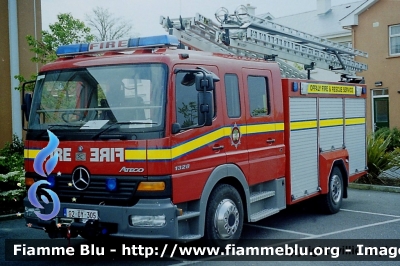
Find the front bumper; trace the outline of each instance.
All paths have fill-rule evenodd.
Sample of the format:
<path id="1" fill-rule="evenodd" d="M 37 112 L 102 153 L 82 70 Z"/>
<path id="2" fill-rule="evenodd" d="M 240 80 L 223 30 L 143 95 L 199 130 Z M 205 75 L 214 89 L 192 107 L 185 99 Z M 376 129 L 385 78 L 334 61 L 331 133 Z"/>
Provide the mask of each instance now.
<path id="1" fill-rule="evenodd" d="M 74 237 L 78 234 L 92 235 L 94 236 L 104 234 L 121 237 L 151 239 L 179 239 L 178 232 L 178 221 L 177 216 L 179 212 L 176 206 L 172 203 L 170 199 L 140 199 L 134 206 L 128 207 L 100 205 L 81 204 L 71 203 L 61 203 L 60 210 L 57 216 L 50 220 L 46 221 L 39 219 L 33 211 L 25 211 L 25 217 L 27 225 L 32 228 L 45 229 L 49 236 L 53 238 L 70 236 Z M 68 218 L 64 216 L 64 208 L 92 210 L 98 211 L 99 220 L 87 220 L 76 218 Z M 131 216 L 160 216 L 165 217 L 165 223 L 161 226 L 133 226 L 131 223 Z M 39 211 L 45 214 L 50 214 L 53 208 L 53 204 L 51 202 L 47 204 L 40 202 L 44 208 Z M 31 210 L 34 208 L 26 197 L 24 202 L 25 208 Z"/>

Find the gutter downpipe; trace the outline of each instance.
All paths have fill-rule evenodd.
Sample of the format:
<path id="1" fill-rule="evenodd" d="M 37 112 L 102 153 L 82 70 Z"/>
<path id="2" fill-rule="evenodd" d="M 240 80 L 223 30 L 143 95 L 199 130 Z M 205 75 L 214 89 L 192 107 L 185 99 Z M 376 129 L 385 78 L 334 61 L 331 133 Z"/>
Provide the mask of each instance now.
<path id="1" fill-rule="evenodd" d="M 17 0 L 8 0 L 9 27 L 9 38 L 10 60 L 10 71 L 11 97 L 12 119 L 12 133 L 16 135 L 21 139 L 22 139 L 21 111 L 20 91 L 13 89 L 19 86 L 19 82 L 13 77 L 19 73 L 19 55 L 18 32 Z"/>

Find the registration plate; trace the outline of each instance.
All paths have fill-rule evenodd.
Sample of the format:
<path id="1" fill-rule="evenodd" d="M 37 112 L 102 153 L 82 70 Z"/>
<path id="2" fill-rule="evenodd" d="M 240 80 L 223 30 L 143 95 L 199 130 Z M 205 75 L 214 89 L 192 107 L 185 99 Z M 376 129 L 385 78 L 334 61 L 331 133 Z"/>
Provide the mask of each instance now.
<path id="1" fill-rule="evenodd" d="M 65 208 L 64 211 L 64 216 L 70 218 L 75 218 L 90 219 L 97 220 L 98 218 L 98 211 L 94 210 L 77 209 Z"/>

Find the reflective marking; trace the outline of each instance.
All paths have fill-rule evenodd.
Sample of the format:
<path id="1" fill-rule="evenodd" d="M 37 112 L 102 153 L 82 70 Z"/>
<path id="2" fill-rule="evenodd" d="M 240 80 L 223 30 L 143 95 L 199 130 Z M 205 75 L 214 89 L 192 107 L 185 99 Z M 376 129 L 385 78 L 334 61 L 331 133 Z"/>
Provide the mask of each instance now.
<path id="1" fill-rule="evenodd" d="M 325 127 L 338 126 L 342 126 L 344 121 L 343 122 L 343 118 L 340 118 L 336 119 L 332 119 L 320 120 L 320 127 Z"/>
<path id="2" fill-rule="evenodd" d="M 366 122 L 365 118 L 346 118 L 346 125 L 352 125 L 365 124 L 365 120 Z"/>
<path id="3" fill-rule="evenodd" d="M 315 120 L 309 120 L 311 121 L 307 121 L 291 122 L 290 125 L 290 130 L 294 130 L 309 129 L 316 128 L 317 126 L 317 121 Z"/>

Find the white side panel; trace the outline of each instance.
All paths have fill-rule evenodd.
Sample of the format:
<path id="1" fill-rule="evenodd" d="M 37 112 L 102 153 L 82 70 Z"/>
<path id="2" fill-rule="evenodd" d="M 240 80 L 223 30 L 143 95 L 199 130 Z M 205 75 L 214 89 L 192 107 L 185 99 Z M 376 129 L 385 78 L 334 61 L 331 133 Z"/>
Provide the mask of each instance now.
<path id="1" fill-rule="evenodd" d="M 290 98 L 290 120 L 291 122 L 296 121 L 301 121 L 316 120 L 316 98 Z"/>
<path id="2" fill-rule="evenodd" d="M 359 98 L 361 99 L 345 99 L 345 115 L 346 119 L 361 118 L 360 122 L 356 124 L 352 125 L 347 123 L 345 130 L 345 145 L 349 153 L 349 173 L 350 175 L 366 169 L 367 162 L 366 161 L 366 138 L 365 111 L 366 105 L 365 99 Z"/>
<path id="3" fill-rule="evenodd" d="M 320 132 L 320 146 L 321 152 L 336 149 L 340 149 L 343 147 L 344 143 L 343 114 L 343 99 L 339 98 L 320 98 L 319 101 Z M 340 120 L 341 124 L 337 125 L 337 120 Z"/>
<path id="4" fill-rule="evenodd" d="M 345 114 L 346 118 L 365 118 L 365 99 L 363 98 L 348 98 L 346 99 L 345 100 Z"/>
<path id="5" fill-rule="evenodd" d="M 291 130 L 290 135 L 291 159 L 290 157 L 291 171 L 291 190 L 293 199 L 298 199 L 313 193 L 317 191 L 318 187 L 318 157 L 317 134 L 317 128 L 310 129 L 305 129 Z M 307 121 L 315 121 L 317 117 L 317 109 L 316 98 L 290 98 L 290 122 Z"/>

